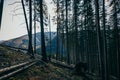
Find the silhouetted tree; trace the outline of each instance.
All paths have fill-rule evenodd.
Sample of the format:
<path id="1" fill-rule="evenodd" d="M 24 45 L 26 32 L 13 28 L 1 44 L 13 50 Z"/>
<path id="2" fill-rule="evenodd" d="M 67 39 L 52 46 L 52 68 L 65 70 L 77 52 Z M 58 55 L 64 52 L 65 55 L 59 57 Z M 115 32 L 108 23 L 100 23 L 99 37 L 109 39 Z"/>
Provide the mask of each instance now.
<path id="1" fill-rule="evenodd" d="M 4 0 L 0 0 L 0 28 L 1 28 L 2 16 L 3 10 Z"/>
<path id="2" fill-rule="evenodd" d="M 103 78 L 105 78 L 102 80 L 109 80 L 108 77 L 108 72 L 107 69 L 108 69 L 107 65 L 108 67 L 107 62 L 107 52 L 106 39 L 106 23 L 105 19 L 106 21 L 105 10 L 105 0 L 103 0 L 102 6 L 102 10 L 103 14 L 102 13 L 103 21 L 103 52 L 104 54 L 103 55 L 104 59 L 103 57 L 104 63 L 103 70 L 104 70 L 102 74 L 103 74 Z"/>
<path id="3" fill-rule="evenodd" d="M 29 40 L 28 53 L 30 53 L 32 58 L 34 58 L 33 48 L 32 43 L 32 0 L 29 0 Z"/>
<path id="4" fill-rule="evenodd" d="M 59 0 L 57 0 L 56 5 L 57 3 L 56 7 L 57 5 L 57 11 L 56 9 L 57 13 L 57 34 L 56 45 L 57 45 L 56 52 L 56 60 L 60 59 L 59 58 L 59 40 L 58 42 L 59 38 Z"/>
<path id="5" fill-rule="evenodd" d="M 43 61 L 47 61 L 46 50 L 45 44 L 44 31 L 43 18 L 43 0 L 41 0 L 40 3 L 40 19 L 41 23 L 40 21 L 41 31 L 41 46 L 42 58 Z"/>
<path id="6" fill-rule="evenodd" d="M 51 34 L 51 22 L 50 18 L 51 19 L 49 14 L 49 34 L 50 38 L 49 43 L 50 48 L 49 51 L 50 49 L 49 57 L 51 58 L 52 51 L 52 47 L 51 40 L 52 42 L 51 37 L 52 37 Z"/>
<path id="7" fill-rule="evenodd" d="M 36 13 L 35 6 L 36 4 L 34 0 L 34 53 L 36 53 Z"/>
<path id="8" fill-rule="evenodd" d="M 100 36 L 101 38 L 100 29 L 100 23 L 99 19 L 100 21 L 99 16 L 99 5 L 98 0 L 94 0 L 95 2 L 95 11 L 96 17 L 95 15 L 96 21 L 95 19 L 96 24 L 95 22 L 97 33 L 97 38 L 98 52 L 98 58 L 97 56 L 98 60 L 99 64 L 98 62 L 99 66 L 99 75 L 102 76 L 102 80 L 103 79 L 102 70 L 103 70 L 102 61 L 103 63 L 102 58 L 101 54 L 102 55 L 101 51 L 102 51 L 101 40 Z"/>
<path id="9" fill-rule="evenodd" d="M 74 53 L 76 56 L 76 62 L 77 64 L 80 60 L 80 58 L 78 50 L 78 44 L 79 46 L 78 41 L 78 22 L 77 24 L 79 14 L 78 13 L 79 8 L 78 10 L 79 0 L 74 0 L 73 6 L 74 8 L 73 7 L 74 11 L 74 14 L 73 12 L 74 17 L 74 21 L 75 33 L 75 53 Z"/>
<path id="10" fill-rule="evenodd" d="M 68 31 L 68 0 L 66 0 L 65 4 L 66 8 L 66 19 L 65 23 L 66 31 L 66 43 L 67 55 L 67 63 L 70 64 L 70 58 L 69 51 L 69 47 L 68 34 L 69 36 Z"/>
<path id="11" fill-rule="evenodd" d="M 29 27 L 28 23 L 27 16 L 25 8 L 24 2 L 25 1 L 21 0 L 23 10 L 25 21 L 27 29 L 28 34 L 28 38 L 30 36 L 29 31 Z"/>
<path id="12" fill-rule="evenodd" d="M 117 76 L 120 80 L 120 75 L 119 77 L 120 73 L 120 51 L 119 44 L 120 46 L 119 41 L 119 32 L 118 25 L 117 12 L 117 7 L 116 9 L 117 5 L 117 1 L 113 0 L 113 18 L 114 22 L 113 20 L 114 32 L 114 37 L 115 43 L 116 47 L 115 45 L 116 54 L 117 58 L 116 56 L 117 60 Z"/>

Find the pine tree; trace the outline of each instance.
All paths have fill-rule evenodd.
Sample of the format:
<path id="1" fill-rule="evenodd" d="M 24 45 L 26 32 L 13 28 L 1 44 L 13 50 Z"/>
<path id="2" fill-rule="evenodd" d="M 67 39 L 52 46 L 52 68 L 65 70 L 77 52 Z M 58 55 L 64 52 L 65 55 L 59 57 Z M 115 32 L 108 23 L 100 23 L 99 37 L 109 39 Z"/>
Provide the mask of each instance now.
<path id="1" fill-rule="evenodd" d="M 117 76 L 120 80 L 120 75 L 119 77 L 120 73 L 120 55 L 119 42 L 119 36 L 118 27 L 117 23 L 118 25 L 117 12 L 116 14 L 117 8 L 116 9 L 117 4 L 116 6 L 117 2 L 114 0 L 113 1 L 113 8 L 114 12 L 113 17 L 114 23 L 113 21 L 114 27 L 114 36 L 115 42 L 116 48 L 115 46 L 116 51 L 117 61 Z"/>
<path id="2" fill-rule="evenodd" d="M 104 59 L 103 57 L 104 63 L 103 69 L 104 68 L 103 70 L 105 71 L 102 73 L 103 75 L 104 80 L 109 80 L 108 77 L 108 73 L 107 68 L 108 70 L 107 63 L 107 52 L 106 39 L 106 23 L 105 19 L 106 21 L 105 12 L 105 0 L 103 0 L 103 3 L 102 8 L 103 12 L 102 17 L 103 15 L 103 47 L 104 53 L 103 51 L 104 54 L 103 55 Z"/>
<path id="3" fill-rule="evenodd" d="M 29 0 L 29 40 L 28 53 L 31 54 L 31 57 L 34 58 L 33 48 L 32 43 L 32 2 L 33 1 Z"/>
<path id="4" fill-rule="evenodd" d="M 36 4 L 34 0 L 34 55 L 36 52 L 36 12 L 35 8 Z"/>
<path id="5" fill-rule="evenodd" d="M 44 31 L 43 18 L 43 0 L 41 0 L 40 3 L 40 19 L 41 23 L 40 21 L 41 31 L 41 46 L 42 58 L 43 61 L 47 61 L 46 49 L 45 44 Z"/>
<path id="6" fill-rule="evenodd" d="M 65 4 L 66 8 L 66 19 L 65 23 L 66 31 L 66 43 L 67 55 L 67 63 L 70 64 L 70 58 L 69 51 L 69 47 L 68 34 L 69 36 L 68 31 L 68 0 L 66 0 Z"/>
<path id="7" fill-rule="evenodd" d="M 101 37 L 100 32 L 100 23 L 99 19 L 100 21 L 99 16 L 99 5 L 98 0 L 94 0 L 95 2 L 95 9 L 96 17 L 95 15 L 96 19 L 96 24 L 97 34 L 97 38 L 98 52 L 98 58 L 97 56 L 99 63 L 99 75 L 102 77 L 102 69 L 103 71 L 102 66 L 102 58 L 101 53 L 102 55 L 101 50 L 102 52 L 101 46 L 102 48 L 101 43 L 100 35 Z M 102 79 L 103 79 L 104 78 L 102 78 Z"/>

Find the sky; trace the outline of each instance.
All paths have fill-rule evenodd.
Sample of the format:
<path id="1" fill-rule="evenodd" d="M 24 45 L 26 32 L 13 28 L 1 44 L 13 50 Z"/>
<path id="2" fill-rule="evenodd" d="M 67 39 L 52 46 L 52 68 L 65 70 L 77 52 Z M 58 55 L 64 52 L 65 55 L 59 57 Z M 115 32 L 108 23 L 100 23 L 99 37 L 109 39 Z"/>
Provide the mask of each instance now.
<path id="1" fill-rule="evenodd" d="M 22 8 L 21 3 L 18 3 L 22 0 L 5 0 L 4 5 L 3 12 L 2 23 L 0 33 L 0 41 L 3 40 L 7 40 L 11 39 L 27 34 L 27 31 L 25 22 Z M 54 5 L 52 4 L 51 3 L 52 0 L 45 0 L 48 6 L 48 13 L 50 13 L 52 19 L 52 15 L 54 14 L 54 10 L 53 9 Z M 52 31 L 56 31 L 56 26 L 52 22 L 51 20 Z M 37 32 L 40 32 L 40 28 L 37 28 Z M 12 5 L 9 5 L 15 2 L 19 2 Z M 39 26 L 39 24 L 36 25 Z M 48 27 L 49 26 L 45 27 L 48 28 Z M 19 10 L 16 10 L 17 9 Z M 19 14 L 21 15 L 18 15 Z"/>

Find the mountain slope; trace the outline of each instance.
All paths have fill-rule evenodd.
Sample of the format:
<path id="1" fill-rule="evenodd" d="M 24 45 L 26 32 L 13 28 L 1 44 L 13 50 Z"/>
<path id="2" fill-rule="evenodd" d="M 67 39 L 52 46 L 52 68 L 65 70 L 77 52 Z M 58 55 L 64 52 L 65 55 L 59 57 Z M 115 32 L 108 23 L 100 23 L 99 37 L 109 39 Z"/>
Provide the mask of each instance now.
<path id="1" fill-rule="evenodd" d="M 3 45 L 6 45 L 19 48 L 28 49 L 28 41 L 29 43 L 28 37 L 29 36 L 26 35 L 16 38 L 6 41 L 2 42 Z M 56 41 L 57 39 L 56 32 L 51 32 L 51 50 L 52 52 L 50 53 L 56 53 L 56 47 L 57 49 Z M 45 32 L 45 40 L 47 53 L 51 52 L 50 51 L 50 33 L 49 32 Z M 41 50 L 40 48 L 41 44 L 41 33 L 39 32 L 40 33 L 36 33 L 36 47 L 38 52 L 42 51 Z M 63 40 L 59 40 L 60 46 L 61 48 L 62 46 L 63 45 L 61 41 Z M 33 44 L 34 42 L 34 34 L 33 36 Z"/>

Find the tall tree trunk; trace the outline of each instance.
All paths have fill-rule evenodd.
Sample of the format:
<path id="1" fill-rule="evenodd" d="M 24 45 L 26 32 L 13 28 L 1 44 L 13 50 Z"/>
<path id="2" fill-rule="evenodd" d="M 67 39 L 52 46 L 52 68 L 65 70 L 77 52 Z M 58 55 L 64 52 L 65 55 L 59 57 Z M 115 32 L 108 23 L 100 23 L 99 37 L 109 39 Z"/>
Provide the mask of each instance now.
<path id="1" fill-rule="evenodd" d="M 103 0 L 103 45 L 104 55 L 103 53 L 104 59 L 103 58 L 104 62 L 104 69 L 103 73 L 102 73 L 104 77 L 103 76 L 104 80 L 109 80 L 108 77 L 108 73 L 107 68 L 108 70 L 107 63 L 107 51 L 106 40 L 106 36 L 105 23 L 106 23 L 105 20 L 105 0 Z"/>
<path id="2" fill-rule="evenodd" d="M 27 31 L 28 32 L 28 39 L 30 37 L 29 25 L 28 25 L 27 15 L 26 15 L 25 6 L 24 6 L 24 1 L 23 0 L 21 0 L 22 6 L 23 7 L 23 13 L 24 13 L 25 23 L 26 23 Z M 28 50 L 29 50 L 29 44 L 28 44 Z M 30 43 L 28 42 L 28 43 Z M 29 52 L 29 51 L 28 52 Z"/>
<path id="3" fill-rule="evenodd" d="M 30 53 L 32 58 L 34 57 L 32 44 L 32 0 L 29 0 L 29 27 L 30 25 L 29 30 L 29 42 L 28 53 Z"/>
<path id="4" fill-rule="evenodd" d="M 29 37 L 29 28 L 28 24 L 27 17 L 25 9 L 24 2 L 25 1 L 21 0 L 22 5 L 23 9 L 24 16 L 26 24 L 28 35 Z"/>
<path id="5" fill-rule="evenodd" d="M 41 46 L 42 58 L 43 61 L 47 61 L 46 49 L 45 44 L 44 31 L 43 16 L 43 0 L 40 0 L 40 19 L 41 23 L 40 21 L 41 31 Z"/>
<path id="6" fill-rule="evenodd" d="M 50 47 L 50 52 L 49 55 L 50 53 L 49 57 L 51 57 L 52 51 L 51 38 L 51 26 L 50 15 L 49 16 L 49 32 L 50 40 L 49 41 L 50 45 L 49 43 Z"/>
<path id="7" fill-rule="evenodd" d="M 66 7 L 66 24 L 65 22 L 66 30 L 66 45 L 67 47 L 66 46 L 67 52 L 67 63 L 70 64 L 70 58 L 69 51 L 69 47 L 68 34 L 68 0 L 66 0 L 66 5 L 65 3 Z"/>
<path id="8" fill-rule="evenodd" d="M 100 32 L 100 28 L 99 15 L 99 5 L 98 0 L 95 0 L 95 10 L 96 18 L 95 16 L 96 20 L 96 24 L 97 34 L 97 43 L 98 47 L 97 45 L 98 49 L 98 59 L 99 73 L 100 77 L 102 77 L 102 80 L 103 80 L 102 71 L 103 71 L 102 66 L 102 60 L 101 53 L 102 49 L 101 51 L 101 45 Z"/>
<path id="9" fill-rule="evenodd" d="M 57 48 L 56 51 L 56 60 L 58 60 L 59 52 L 58 54 L 59 50 L 58 52 L 59 48 L 59 47 L 58 43 L 59 45 L 58 38 L 59 37 L 58 34 L 59 22 L 59 0 L 57 0 L 57 34 L 56 38 L 57 36 L 56 43 Z"/>
<path id="10" fill-rule="evenodd" d="M 36 12 L 35 7 L 36 3 L 35 5 L 35 0 L 34 1 L 34 53 L 36 53 Z"/>
<path id="11" fill-rule="evenodd" d="M 28 35 L 28 39 L 30 37 L 30 33 L 28 23 L 27 17 L 25 9 L 24 2 L 25 1 L 21 0 L 22 5 L 23 9 L 24 16 L 27 29 Z M 29 43 L 28 45 L 28 53 L 29 51 Z"/>
<path id="12" fill-rule="evenodd" d="M 119 79 L 120 80 L 120 56 L 119 43 L 119 35 L 117 21 L 118 23 L 117 19 L 117 15 L 116 11 L 117 11 L 116 5 L 116 1 L 114 0 L 113 1 L 114 5 L 113 3 L 114 15 L 113 14 L 114 22 L 114 36 L 115 42 L 116 48 L 115 46 L 116 52 L 117 56 L 116 54 L 117 58 L 117 76 Z"/>
<path id="13" fill-rule="evenodd" d="M 3 10 L 4 0 L 0 0 L 0 28 L 1 28 L 2 16 Z"/>
<path id="14" fill-rule="evenodd" d="M 59 27 L 60 23 L 59 25 L 59 20 L 58 18 L 57 27 L 57 40 L 56 38 L 57 42 L 56 40 L 57 48 L 56 55 L 56 59 L 59 60 L 60 59 L 59 46 L 59 35 L 60 37 L 59 32 Z"/>
<path id="15" fill-rule="evenodd" d="M 80 59 L 79 60 L 80 55 L 79 57 L 78 46 L 78 31 L 77 18 L 77 4 L 76 0 L 74 0 L 74 21 L 75 33 L 75 51 L 76 59 L 76 63 L 78 63 Z"/>
<path id="16" fill-rule="evenodd" d="M 65 43 L 64 36 L 64 30 L 65 26 L 64 28 L 64 23 L 65 22 L 62 22 L 62 29 L 61 27 L 62 32 L 61 30 L 62 34 L 61 33 L 62 37 L 62 51 L 61 56 L 61 60 L 64 61 L 63 56 L 64 58 L 64 50 L 65 46 L 63 45 L 65 45 L 64 41 Z M 64 21 L 64 10 L 65 6 L 64 7 L 65 1 L 63 1 L 62 4 L 62 9 L 63 9 L 61 14 L 62 20 Z"/>

